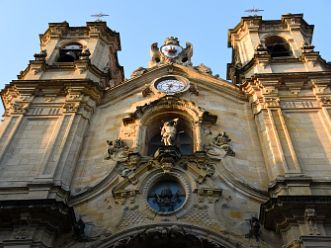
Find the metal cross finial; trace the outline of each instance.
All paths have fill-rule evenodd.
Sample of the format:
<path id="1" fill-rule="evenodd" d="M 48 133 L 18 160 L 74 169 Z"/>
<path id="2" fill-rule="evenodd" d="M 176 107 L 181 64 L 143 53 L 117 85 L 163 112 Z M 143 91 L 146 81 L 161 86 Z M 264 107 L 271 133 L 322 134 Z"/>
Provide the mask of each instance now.
<path id="1" fill-rule="evenodd" d="M 254 16 L 257 16 L 257 12 L 261 12 L 264 11 L 264 10 L 253 7 L 253 8 L 245 10 L 245 12 L 254 13 Z"/>
<path id="2" fill-rule="evenodd" d="M 100 12 L 100 13 L 95 14 L 91 15 L 91 17 L 95 17 L 98 18 L 94 21 L 103 21 L 99 18 L 102 18 L 106 16 L 110 16 L 107 14 L 106 14 Z"/>

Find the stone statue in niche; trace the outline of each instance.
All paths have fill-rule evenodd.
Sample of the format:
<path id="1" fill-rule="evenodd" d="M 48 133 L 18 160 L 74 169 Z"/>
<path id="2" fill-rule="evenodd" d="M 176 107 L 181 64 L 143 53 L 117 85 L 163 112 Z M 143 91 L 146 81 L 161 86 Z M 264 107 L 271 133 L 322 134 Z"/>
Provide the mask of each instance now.
<path id="1" fill-rule="evenodd" d="M 123 140 L 119 139 L 117 139 L 113 141 L 107 140 L 108 148 L 108 155 L 105 159 L 110 160 L 108 159 L 112 159 L 118 161 L 126 160 L 128 155 L 128 145 L 127 147 Z"/>
<path id="2" fill-rule="evenodd" d="M 220 132 L 218 135 L 213 138 L 211 144 L 207 146 L 205 146 L 205 149 L 208 155 L 209 156 L 213 158 L 220 159 L 225 157 L 226 156 L 235 156 L 235 152 L 232 149 L 229 143 L 230 143 L 231 140 L 225 132 Z"/>
<path id="3" fill-rule="evenodd" d="M 162 139 L 161 140 L 165 146 L 174 146 L 175 144 L 177 132 L 177 125 L 179 118 L 175 118 L 171 120 L 164 122 L 164 123 L 161 129 L 161 135 Z"/>

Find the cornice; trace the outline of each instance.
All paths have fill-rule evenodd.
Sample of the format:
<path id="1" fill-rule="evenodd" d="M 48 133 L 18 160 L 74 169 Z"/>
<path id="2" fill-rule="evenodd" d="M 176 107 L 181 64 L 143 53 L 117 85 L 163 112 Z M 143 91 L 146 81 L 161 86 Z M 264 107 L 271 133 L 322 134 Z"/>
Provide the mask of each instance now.
<path id="1" fill-rule="evenodd" d="M 110 29 L 105 22 L 101 21 L 93 22 L 86 22 L 86 26 L 72 27 L 69 26 L 68 22 L 65 21 L 60 23 L 49 23 L 48 29 L 44 33 L 39 35 L 41 46 L 47 44 L 50 39 L 73 38 L 82 37 L 86 38 L 88 37 L 92 38 L 96 37 L 102 39 L 108 44 L 115 44 L 115 50 L 121 50 L 120 37 L 119 33 Z M 115 43 L 114 41 L 115 38 Z"/>
<path id="2" fill-rule="evenodd" d="M 88 71 L 90 72 L 101 79 L 112 79 L 112 75 L 108 73 L 102 72 L 99 68 L 92 64 L 88 61 L 63 62 L 59 63 L 55 63 L 51 65 L 39 61 L 31 60 L 25 70 L 21 71 L 19 76 L 18 74 L 18 79 L 22 79 L 27 75 L 30 70 L 33 70 L 35 74 L 42 72 L 53 71 L 74 71 L 78 69 L 82 72 Z"/>
<path id="3" fill-rule="evenodd" d="M 26 95 L 37 95 L 39 96 L 44 94 L 42 90 L 50 91 L 50 89 L 54 89 L 57 95 L 66 95 L 66 89 L 70 88 L 74 89 L 78 87 L 86 90 L 96 92 L 91 95 L 100 95 L 103 91 L 101 87 L 91 80 L 81 79 L 53 79 L 49 80 L 14 80 L 9 84 L 5 84 L 5 88 L 0 91 L 0 96 L 4 95 L 8 91 L 13 90 L 19 94 Z"/>
<path id="4" fill-rule="evenodd" d="M 309 42 L 311 43 L 312 36 L 314 27 L 314 25 L 309 25 L 303 18 L 303 14 L 286 14 L 281 16 L 281 20 L 262 20 L 262 16 L 254 16 L 242 17 L 240 22 L 233 28 L 228 30 L 228 47 L 231 47 L 231 37 L 237 34 L 247 28 L 252 31 L 257 31 L 264 26 L 264 28 L 270 26 L 278 25 L 287 28 L 291 30 L 299 30 L 303 33 L 308 34 Z"/>

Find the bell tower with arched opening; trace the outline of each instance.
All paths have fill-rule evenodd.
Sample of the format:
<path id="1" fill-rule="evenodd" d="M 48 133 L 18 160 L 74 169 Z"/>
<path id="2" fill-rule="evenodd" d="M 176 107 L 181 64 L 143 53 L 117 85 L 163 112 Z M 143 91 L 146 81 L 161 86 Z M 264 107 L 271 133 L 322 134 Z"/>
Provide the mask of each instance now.
<path id="1" fill-rule="evenodd" d="M 313 25 L 309 25 L 303 18 L 303 14 L 285 14 L 278 20 L 262 20 L 262 16 L 255 16 L 243 17 L 238 25 L 234 28 L 228 31 L 228 46 L 232 48 L 232 62 L 228 64 L 227 77 L 235 83 L 241 83 L 243 78 L 248 78 L 254 74 L 263 73 L 298 72 L 319 71 L 325 69 L 325 66 L 320 58 L 319 53 L 314 51 L 314 46 L 312 45 Z"/>

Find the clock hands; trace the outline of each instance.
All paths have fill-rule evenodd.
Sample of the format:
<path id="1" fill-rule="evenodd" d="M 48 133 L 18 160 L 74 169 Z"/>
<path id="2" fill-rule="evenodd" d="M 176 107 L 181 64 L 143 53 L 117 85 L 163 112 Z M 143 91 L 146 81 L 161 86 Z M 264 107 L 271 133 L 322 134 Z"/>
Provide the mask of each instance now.
<path id="1" fill-rule="evenodd" d="M 174 85 L 170 83 L 169 85 L 168 83 L 168 90 L 170 91 L 173 86 Z"/>

